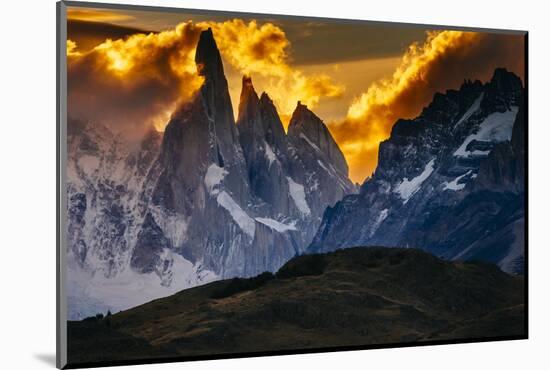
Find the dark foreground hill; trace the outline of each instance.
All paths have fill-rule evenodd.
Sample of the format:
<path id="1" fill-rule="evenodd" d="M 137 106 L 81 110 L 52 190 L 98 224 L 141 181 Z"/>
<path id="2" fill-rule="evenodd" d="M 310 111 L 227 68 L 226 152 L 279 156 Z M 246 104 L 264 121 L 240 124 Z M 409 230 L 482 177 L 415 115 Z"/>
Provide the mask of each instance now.
<path id="1" fill-rule="evenodd" d="M 393 248 L 352 248 L 319 255 L 303 255 L 290 260 L 274 275 L 267 273 L 254 278 L 224 280 L 187 290 L 102 319 L 91 319 L 68 323 L 68 350 L 69 364 L 165 357 L 268 351 L 445 340 L 492 338 L 524 335 L 524 277 L 509 275 L 489 264 L 446 262 L 418 250 Z"/>

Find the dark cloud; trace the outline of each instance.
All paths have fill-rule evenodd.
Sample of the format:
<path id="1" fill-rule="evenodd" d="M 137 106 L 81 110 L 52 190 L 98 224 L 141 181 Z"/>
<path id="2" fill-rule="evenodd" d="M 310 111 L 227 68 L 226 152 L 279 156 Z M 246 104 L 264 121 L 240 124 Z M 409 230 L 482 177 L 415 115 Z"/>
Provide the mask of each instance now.
<path id="1" fill-rule="evenodd" d="M 149 31 L 136 28 L 107 23 L 79 20 L 73 20 L 69 19 L 67 22 L 67 32 L 68 38 L 76 43 L 81 51 L 87 51 L 100 44 L 109 38 L 112 39 L 117 39 L 124 38 L 137 33 L 149 33 Z"/>

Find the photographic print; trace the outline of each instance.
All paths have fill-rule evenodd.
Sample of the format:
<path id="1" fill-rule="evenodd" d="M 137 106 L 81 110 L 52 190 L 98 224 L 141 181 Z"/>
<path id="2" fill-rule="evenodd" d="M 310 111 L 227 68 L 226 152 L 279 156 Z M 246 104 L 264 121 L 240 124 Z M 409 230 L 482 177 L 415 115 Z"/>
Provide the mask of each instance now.
<path id="1" fill-rule="evenodd" d="M 240 13 L 64 2 L 58 4 L 60 104 L 60 199 L 59 366 L 78 367 L 497 340 L 527 338 L 526 284 L 527 270 L 526 196 L 527 164 L 526 32 Z"/>

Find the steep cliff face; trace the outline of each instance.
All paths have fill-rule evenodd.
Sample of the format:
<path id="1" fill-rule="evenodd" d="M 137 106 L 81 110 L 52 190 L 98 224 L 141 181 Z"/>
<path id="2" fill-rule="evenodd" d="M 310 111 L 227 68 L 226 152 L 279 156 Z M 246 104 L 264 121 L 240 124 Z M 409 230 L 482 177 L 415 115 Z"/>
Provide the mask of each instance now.
<path id="1" fill-rule="evenodd" d="M 325 161 L 332 164 L 338 174 L 347 179 L 348 175 L 348 166 L 343 154 L 333 138 L 325 124 L 312 112 L 304 105 L 299 102 L 292 116 L 289 126 L 289 137 L 297 143 L 304 139 L 310 147 L 298 144 L 296 147 L 304 147 L 309 150 L 313 149 L 315 153 L 320 153 Z M 345 185 L 349 188 L 349 183 Z"/>
<path id="2" fill-rule="evenodd" d="M 304 185 L 306 189 L 306 198 L 320 197 L 322 202 L 313 202 L 312 211 L 315 217 L 321 216 L 327 205 L 332 206 L 346 194 L 356 192 L 355 187 L 348 178 L 348 166 L 342 153 L 325 124 L 311 111 L 299 101 L 290 121 L 288 131 L 289 151 L 291 159 L 291 171 L 292 179 Z"/>
<path id="3" fill-rule="evenodd" d="M 126 264 L 131 246 L 136 241 L 130 236 L 137 230 L 136 226 L 140 224 L 143 216 L 138 209 L 140 194 L 145 187 L 147 174 L 154 163 L 159 152 L 161 136 L 154 131 L 149 131 L 137 145 L 128 145 L 121 134 L 115 135 L 102 125 L 73 120 L 69 121 L 67 175 L 69 264 L 85 268 L 91 263 L 107 277 L 115 276 L 122 266 Z"/>
<path id="4" fill-rule="evenodd" d="M 182 106 L 173 116 L 166 129 L 160 159 L 163 169 L 152 197 L 152 205 L 158 209 L 158 219 L 168 219 L 172 211 L 179 223 L 184 222 L 186 226 L 174 235 L 173 248 L 194 263 L 200 262 L 220 276 L 247 276 L 267 270 L 273 270 L 297 252 L 299 234 L 290 219 L 272 218 L 279 199 L 265 199 L 269 191 L 276 188 L 272 182 L 274 178 L 268 163 L 262 162 L 257 149 L 252 143 L 258 135 L 254 130 L 261 130 L 260 103 L 252 87 L 244 84 L 241 117 L 250 128 L 240 137 L 234 119 L 221 59 L 211 32 L 206 30 L 201 35 L 197 49 L 196 59 L 199 72 L 205 80 L 199 92 L 191 102 Z M 261 222 L 265 219 L 273 221 L 279 227 L 269 227 L 270 221 Z M 243 152 L 241 142 L 248 150 Z"/>
<path id="5" fill-rule="evenodd" d="M 347 196 L 333 208 L 327 209 L 321 226 L 308 251 L 312 252 L 325 251 L 357 245 L 409 246 L 423 249 L 447 259 L 479 259 L 498 264 L 504 271 L 523 272 L 524 168 L 524 145 L 522 136 L 524 131 L 523 89 L 518 76 L 498 68 L 488 84 L 466 81 L 459 91 L 450 90 L 443 94 L 436 94 L 431 104 L 415 120 L 400 120 L 394 125 L 390 138 L 380 144 L 378 167 L 374 175 L 363 184 L 359 194 Z"/>
<path id="6" fill-rule="evenodd" d="M 294 213 L 293 203 L 289 197 L 289 187 L 285 175 L 288 158 L 286 139 L 286 135 L 278 114 L 273 103 L 265 92 L 259 99 L 254 89 L 251 78 L 244 76 L 243 81 L 237 123 L 240 135 L 240 140 L 247 165 L 247 175 L 253 194 L 270 206 L 272 213 L 287 215 Z"/>

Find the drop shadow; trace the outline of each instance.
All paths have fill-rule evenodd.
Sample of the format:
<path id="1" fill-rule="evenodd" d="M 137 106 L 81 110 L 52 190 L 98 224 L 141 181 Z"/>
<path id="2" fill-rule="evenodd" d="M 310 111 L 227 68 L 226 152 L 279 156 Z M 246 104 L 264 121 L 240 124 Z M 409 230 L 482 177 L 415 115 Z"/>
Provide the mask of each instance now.
<path id="1" fill-rule="evenodd" d="M 52 367 L 56 367 L 56 355 L 54 354 L 48 353 L 50 354 L 34 354 L 34 357 L 39 360 L 43 363 L 48 365 Z"/>

